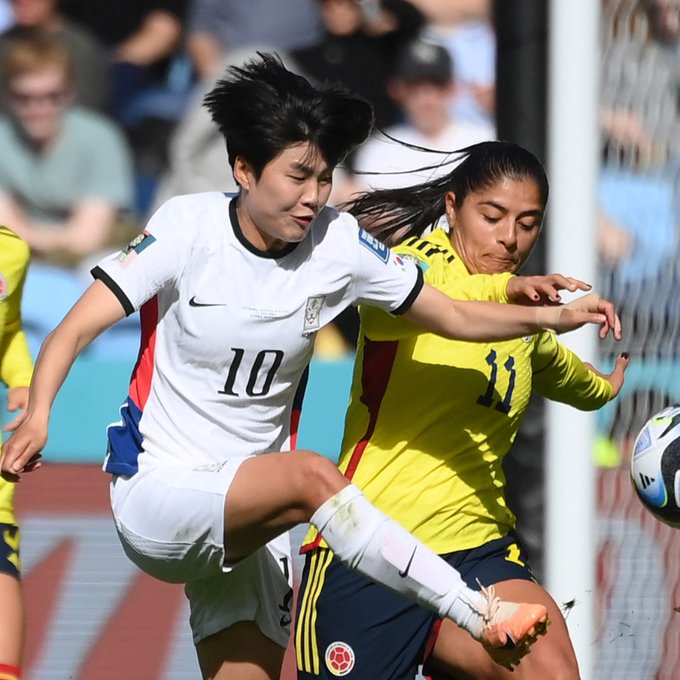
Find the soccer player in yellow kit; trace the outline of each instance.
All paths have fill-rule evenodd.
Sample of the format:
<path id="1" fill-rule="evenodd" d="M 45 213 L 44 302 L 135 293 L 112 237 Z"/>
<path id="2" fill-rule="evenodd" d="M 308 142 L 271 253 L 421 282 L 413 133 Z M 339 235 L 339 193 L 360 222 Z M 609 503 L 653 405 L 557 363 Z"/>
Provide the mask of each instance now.
<path id="1" fill-rule="evenodd" d="M 299 679 L 332 678 L 350 671 L 355 678 L 412 679 L 420 663 L 432 677 L 575 680 L 579 677 L 576 659 L 560 609 L 533 577 L 527 557 L 514 532 L 515 518 L 505 501 L 502 462 L 515 437 L 532 390 L 584 410 L 598 409 L 619 392 L 628 358 L 622 354 L 612 375 L 602 376 L 559 343 L 550 331 L 505 342 L 477 343 L 444 340 L 379 311 L 361 307 L 361 331 L 339 467 L 370 500 L 457 568 L 470 587 L 493 587 L 502 598 L 545 604 L 553 625 L 513 672 L 503 666 L 517 663 L 517 656 L 496 655 L 496 664 L 473 639 L 470 644 L 457 628 L 347 571 L 312 532 L 302 547 L 307 554 L 299 598 L 295 639 Z M 405 258 L 416 261 L 427 282 L 457 298 L 504 301 L 507 281 L 527 259 L 540 233 L 549 187 L 542 165 L 530 152 L 510 142 L 485 142 L 463 150 L 463 160 L 447 177 L 415 187 L 373 192 L 358 199 L 351 209 L 360 222 Z M 448 226 L 419 237 L 445 215 Z"/>
<path id="2" fill-rule="evenodd" d="M 9 411 L 25 410 L 28 399 L 28 389 L 32 372 L 32 361 L 21 324 L 20 304 L 23 286 L 29 261 L 29 248 L 15 233 L 0 225 L 0 378 L 8 387 L 7 407 Z M 0 680 L 19 680 L 22 657 L 24 630 L 24 618 L 20 578 L 19 544 L 20 535 L 13 509 L 14 484 L 0 477 L 0 603 Z M 3 428 L 9 432 L 14 429 L 17 421 L 13 420 Z"/>

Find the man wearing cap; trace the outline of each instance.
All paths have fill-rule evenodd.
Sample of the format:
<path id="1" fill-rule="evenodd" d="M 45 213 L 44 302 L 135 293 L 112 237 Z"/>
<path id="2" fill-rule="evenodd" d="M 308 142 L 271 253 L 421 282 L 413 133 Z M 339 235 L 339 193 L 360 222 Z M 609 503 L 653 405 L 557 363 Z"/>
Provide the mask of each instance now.
<path id="1" fill-rule="evenodd" d="M 389 89 L 391 95 L 400 106 L 404 115 L 404 122 L 385 130 L 390 136 L 409 145 L 424 148 L 422 152 L 391 140 L 378 132 L 358 152 L 355 165 L 358 188 L 393 188 L 411 185 L 443 175 L 451 170 L 451 157 L 441 151 L 452 152 L 478 142 L 495 139 L 494 128 L 485 124 L 477 124 L 455 118 L 450 113 L 452 99 L 456 96 L 454 66 L 449 53 L 442 45 L 420 39 L 410 43 L 399 54 Z M 365 172 L 381 174 L 361 175 Z"/>

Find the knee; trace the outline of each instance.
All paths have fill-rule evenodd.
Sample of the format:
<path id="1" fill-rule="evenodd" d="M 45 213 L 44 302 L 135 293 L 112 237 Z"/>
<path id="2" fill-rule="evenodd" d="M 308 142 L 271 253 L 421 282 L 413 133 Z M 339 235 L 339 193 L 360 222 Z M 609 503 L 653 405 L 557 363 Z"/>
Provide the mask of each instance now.
<path id="1" fill-rule="evenodd" d="M 577 665 L 572 659 L 563 659 L 564 663 L 556 662 L 552 664 L 549 670 L 550 675 L 545 677 L 549 677 L 553 680 L 580 680 L 580 676 Z"/>
<path id="2" fill-rule="evenodd" d="M 538 649 L 530 651 L 529 655 L 519 664 L 518 669 L 521 672 L 517 675 L 522 678 L 526 676 L 521 671 L 527 672 L 526 678 L 550 678 L 550 680 L 580 680 L 580 676 L 577 662 L 573 654 L 569 653 L 564 649 L 552 648 L 549 654 L 533 653 L 538 651 Z M 548 651 L 544 649 L 543 652 Z"/>
<path id="3" fill-rule="evenodd" d="M 310 517 L 318 507 L 329 498 L 339 492 L 348 482 L 333 462 L 319 454 L 306 450 L 296 450 L 290 454 L 296 456 L 296 460 L 298 472 L 296 476 L 297 494 L 306 513 Z"/>

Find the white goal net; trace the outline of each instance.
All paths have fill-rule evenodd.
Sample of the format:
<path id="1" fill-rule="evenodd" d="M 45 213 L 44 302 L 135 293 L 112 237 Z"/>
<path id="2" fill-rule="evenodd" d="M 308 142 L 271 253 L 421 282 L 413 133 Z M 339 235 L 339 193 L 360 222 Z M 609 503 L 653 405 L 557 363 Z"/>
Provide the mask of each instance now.
<path id="1" fill-rule="evenodd" d="M 593 678 L 608 680 L 672 680 L 680 675 L 680 533 L 656 521 L 641 505 L 631 487 L 628 468 L 632 443 L 644 421 L 667 404 L 680 402 L 680 260 L 678 256 L 680 139 L 680 0 L 604 0 L 601 21 L 602 62 L 600 111 L 602 135 L 602 157 L 598 188 L 601 291 L 618 304 L 626 335 L 622 344 L 607 341 L 602 348 L 601 364 L 611 366 L 619 351 L 630 351 L 631 361 L 624 388 L 618 400 L 599 413 L 596 455 L 599 465 L 597 491 L 598 525 L 598 600 Z"/>

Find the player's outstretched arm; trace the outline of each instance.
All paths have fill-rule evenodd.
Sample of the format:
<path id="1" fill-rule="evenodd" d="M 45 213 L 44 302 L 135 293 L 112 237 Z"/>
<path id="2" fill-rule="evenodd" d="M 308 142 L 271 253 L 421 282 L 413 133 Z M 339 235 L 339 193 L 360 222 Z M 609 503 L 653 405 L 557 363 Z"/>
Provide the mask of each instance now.
<path id="1" fill-rule="evenodd" d="M 48 425 L 51 408 L 57 393 L 67 376 L 73 363 L 81 351 L 98 335 L 125 315 L 124 309 L 114 294 L 100 281 L 95 281 L 77 302 L 64 319 L 47 337 L 42 346 L 37 360 L 29 394 L 28 406 L 18 426 L 8 440 L 3 444 L 0 471 L 2 476 L 16 482 L 21 474 L 40 468 L 39 458 L 47 440 Z"/>
<path id="2" fill-rule="evenodd" d="M 425 285 L 410 308 L 404 315 L 407 320 L 424 329 L 448 338 L 472 341 L 484 341 L 505 340 L 534 334 L 542 330 L 571 331 L 589 323 L 599 324 L 607 328 L 614 326 L 613 306 L 609 308 L 601 304 L 599 299 L 584 303 L 580 307 L 558 306 L 543 306 L 531 307 L 506 304 L 454 300 L 430 286 Z"/>

